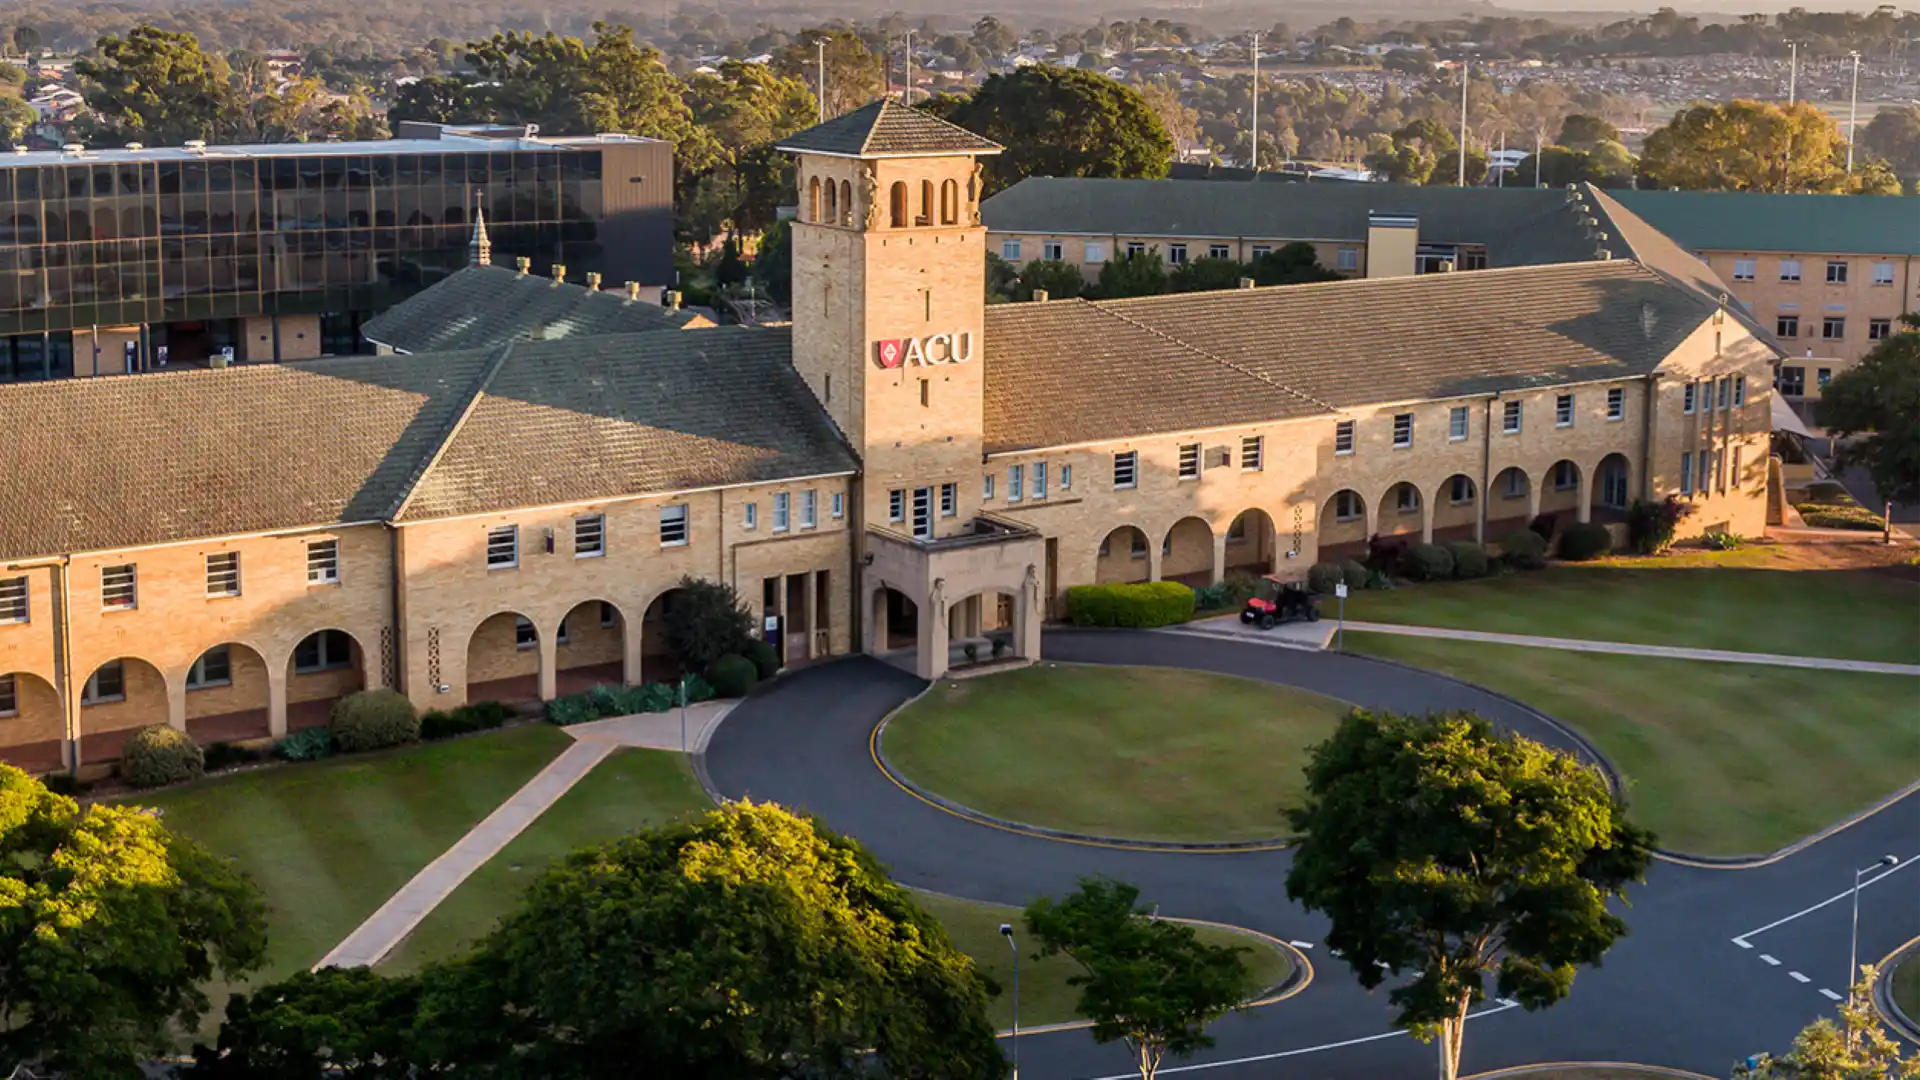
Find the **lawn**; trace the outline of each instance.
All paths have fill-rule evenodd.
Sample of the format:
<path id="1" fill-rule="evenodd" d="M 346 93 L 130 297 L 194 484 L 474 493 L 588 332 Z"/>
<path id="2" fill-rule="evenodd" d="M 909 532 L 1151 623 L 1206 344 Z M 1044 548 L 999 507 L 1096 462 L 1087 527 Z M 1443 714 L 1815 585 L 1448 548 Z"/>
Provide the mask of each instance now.
<path id="1" fill-rule="evenodd" d="M 1521 700 L 1582 731 L 1627 775 L 1633 816 L 1658 832 L 1662 847 L 1697 854 L 1730 855 L 1768 853 L 1864 809 L 1920 776 L 1920 726 L 1911 722 L 1920 693 L 1920 678 L 1620 656 L 1349 632 L 1346 648 L 1458 676 Z"/>
<path id="2" fill-rule="evenodd" d="M 1792 547 L 1766 544 L 1723 553 L 1695 552 L 1654 559 L 1616 559 L 1583 566 L 1557 565 L 1538 572 L 1352 594 L 1346 603 L 1348 619 L 1510 633 L 1920 664 L 1920 584 L 1875 570 L 1799 569 L 1803 553 Z"/>
<path id="3" fill-rule="evenodd" d="M 1083 833 L 1163 841 L 1253 840 L 1283 835 L 1287 830 L 1279 810 L 1303 791 L 1306 748 L 1330 735 L 1350 706 L 1313 694 L 1227 676 L 1148 668 L 1045 666 L 943 684 L 892 720 L 885 733 L 885 755 L 898 770 L 929 790 L 982 812 L 1025 823 Z"/>
<path id="4" fill-rule="evenodd" d="M 1920 953 L 1911 953 L 1905 962 L 1896 967 L 1891 974 L 1893 998 L 1909 1019 L 1920 1020 Z"/>
<path id="5" fill-rule="evenodd" d="M 989 999 L 988 1014 L 997 1029 L 1006 1030 L 1012 1026 L 1012 951 L 997 929 L 1006 922 L 1016 926 L 1016 939 L 1021 945 L 1020 982 L 1020 1022 L 1023 1028 L 1074 1020 L 1079 990 L 1067 982 L 1080 968 L 1065 955 L 1035 961 L 1036 947 L 1026 935 L 1020 909 L 915 892 L 914 899 L 943 924 L 956 948 L 973 958 L 980 969 L 1002 991 Z M 1199 927 L 1199 937 L 1210 944 L 1248 947 L 1246 958 L 1254 974 L 1254 994 L 1276 986 L 1288 976 L 1292 965 L 1288 955 L 1258 938 L 1209 927 Z"/>

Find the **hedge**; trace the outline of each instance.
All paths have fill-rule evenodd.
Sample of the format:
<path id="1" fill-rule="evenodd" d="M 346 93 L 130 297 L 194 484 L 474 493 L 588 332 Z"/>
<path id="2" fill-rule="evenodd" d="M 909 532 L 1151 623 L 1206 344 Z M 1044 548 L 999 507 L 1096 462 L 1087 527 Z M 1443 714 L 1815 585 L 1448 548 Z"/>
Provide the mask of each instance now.
<path id="1" fill-rule="evenodd" d="M 1585 561 L 1607 554 L 1611 548 L 1611 535 L 1605 525 L 1593 522 L 1571 525 L 1562 532 L 1558 544 L 1558 554 L 1560 558 L 1571 561 Z"/>
<path id="2" fill-rule="evenodd" d="M 140 788 L 152 788 L 196 779 L 204 774 L 205 764 L 202 749 L 184 732 L 164 724 L 157 724 L 137 729 L 124 743 L 119 768 L 120 775 L 131 785 Z"/>
<path id="3" fill-rule="evenodd" d="M 1070 620 L 1076 626 L 1123 627 L 1156 627 L 1184 622 L 1191 618 L 1195 609 L 1195 597 L 1192 589 L 1179 583 L 1162 581 L 1138 584 L 1117 584 L 1074 586 L 1067 590 Z"/>
<path id="4" fill-rule="evenodd" d="M 1410 575 L 1417 580 L 1426 581 L 1447 580 L 1454 575 L 1454 558 L 1450 550 L 1439 545 L 1422 543 L 1412 547 L 1403 558 L 1403 563 Z"/>
<path id="5" fill-rule="evenodd" d="M 356 692 L 342 698 L 333 705 L 328 725 L 333 748 L 341 752 L 367 751 L 415 742 L 420 738 L 421 722 L 411 702 L 397 691 L 383 688 Z"/>
<path id="6" fill-rule="evenodd" d="M 1458 540 L 1444 544 L 1445 549 L 1453 556 L 1454 576 L 1459 579 L 1472 579 L 1486 576 L 1490 570 L 1490 560 L 1484 548 L 1479 544 L 1472 541 Z"/>
<path id="7" fill-rule="evenodd" d="M 1367 588 L 1371 577 L 1371 573 L 1368 568 L 1359 561 L 1349 559 L 1342 564 L 1342 574 L 1345 582 L 1351 590 L 1358 590 Z"/>
<path id="8" fill-rule="evenodd" d="M 721 698 L 743 698 L 757 682 L 757 671 L 752 661 L 737 654 L 729 654 L 716 659 L 707 669 L 706 680 Z"/>
<path id="9" fill-rule="evenodd" d="M 680 684 L 649 683 L 638 687 L 604 684 L 596 685 L 584 693 L 557 698 L 547 703 L 545 719 L 561 727 L 610 717 L 669 711 L 680 704 Z M 699 675 L 689 675 L 684 681 L 688 704 L 709 700 L 715 696 L 714 688 Z"/>
<path id="10" fill-rule="evenodd" d="M 1534 531 L 1523 529 L 1508 534 L 1499 541 L 1502 561 L 1509 566 L 1524 569 L 1537 569 L 1545 565 L 1547 541 Z"/>
<path id="11" fill-rule="evenodd" d="M 754 664 L 759 681 L 763 681 L 775 677 L 781 666 L 777 650 L 765 640 L 756 638 L 748 646 L 743 655 Z"/>
<path id="12" fill-rule="evenodd" d="M 1315 593 L 1330 596 L 1335 593 L 1335 586 L 1344 581 L 1344 572 L 1341 564 L 1324 562 L 1313 564 L 1309 569 L 1307 578 L 1309 590 Z"/>
<path id="13" fill-rule="evenodd" d="M 312 727 L 297 731 L 275 744 L 274 753 L 282 759 L 290 761 L 310 761 L 328 757 L 332 751 L 331 733 L 327 727 Z"/>
<path id="14" fill-rule="evenodd" d="M 500 727 L 517 715 L 511 707 L 496 701 L 486 701 L 461 706 L 449 711 L 433 710 L 422 715 L 420 737 L 424 740 L 433 741 Z"/>
<path id="15" fill-rule="evenodd" d="M 1861 506 L 1836 503 L 1804 503 L 1794 506 L 1807 526 L 1811 527 L 1866 531 L 1882 531 L 1885 527 L 1884 518 Z"/>

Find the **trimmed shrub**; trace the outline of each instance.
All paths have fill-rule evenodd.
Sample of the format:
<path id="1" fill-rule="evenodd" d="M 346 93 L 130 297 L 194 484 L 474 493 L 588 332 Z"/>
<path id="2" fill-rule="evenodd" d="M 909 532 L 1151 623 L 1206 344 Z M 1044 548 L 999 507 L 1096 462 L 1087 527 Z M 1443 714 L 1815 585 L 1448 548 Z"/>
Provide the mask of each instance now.
<path id="1" fill-rule="evenodd" d="M 716 660 L 707 670 L 706 679 L 720 698 L 743 698 L 757 682 L 757 672 L 751 660 L 737 654 L 729 654 Z"/>
<path id="2" fill-rule="evenodd" d="M 1558 545 L 1558 557 L 1570 561 L 1585 561 L 1607 554 L 1611 547 L 1611 537 L 1606 527 L 1598 523 L 1589 522 L 1572 525 L 1562 533 Z"/>
<path id="3" fill-rule="evenodd" d="M 684 680 L 684 688 L 688 704 L 694 704 L 704 701 L 713 699 L 718 696 L 717 692 L 707 680 L 696 674 L 688 674 Z"/>
<path id="4" fill-rule="evenodd" d="M 1195 609 L 1195 597 L 1192 589 L 1178 582 L 1163 582 L 1074 586 L 1067 590 L 1070 620 L 1076 626 L 1123 627 L 1145 628 L 1175 624 L 1189 620 Z"/>
<path id="5" fill-rule="evenodd" d="M 184 732 L 162 723 L 138 729 L 124 741 L 119 768 L 120 775 L 130 785 L 140 788 L 150 788 L 179 783 L 200 777 L 205 771 L 204 755 L 200 747 Z"/>
<path id="6" fill-rule="evenodd" d="M 458 726 L 453 713 L 441 710 L 429 710 L 421 715 L 420 720 L 421 730 L 420 734 L 423 741 L 434 741 L 465 733 Z"/>
<path id="7" fill-rule="evenodd" d="M 1657 554 L 1671 547 L 1678 522 L 1695 511 L 1692 505 L 1670 495 L 1660 503 L 1635 499 L 1628 511 L 1628 542 L 1634 551 L 1648 555 Z"/>
<path id="8" fill-rule="evenodd" d="M 1367 567 L 1355 560 L 1347 560 L 1341 566 L 1344 581 L 1352 591 L 1367 588 L 1370 576 Z"/>
<path id="9" fill-rule="evenodd" d="M 383 688 L 352 693 L 336 702 L 331 712 L 328 726 L 335 751 L 351 753 L 395 746 L 418 741 L 421 729 L 420 719 L 411 702 L 397 691 Z"/>
<path id="10" fill-rule="evenodd" d="M 754 665 L 759 680 L 763 681 L 775 677 L 781 666 L 778 651 L 769 643 L 762 639 L 755 638 L 743 653 Z"/>
<path id="11" fill-rule="evenodd" d="M 1309 591 L 1319 594 L 1333 595 L 1336 585 L 1344 581 L 1343 569 L 1339 563 L 1314 563 L 1309 569 L 1307 577 Z"/>
<path id="12" fill-rule="evenodd" d="M 1443 546 L 1453 557 L 1454 576 L 1459 579 L 1472 579 L 1486 576 L 1490 570 L 1490 560 L 1484 548 L 1476 542 L 1461 540 L 1449 542 Z"/>
<path id="13" fill-rule="evenodd" d="M 332 752 L 331 731 L 326 727 L 312 727 L 297 731 L 275 744 L 274 753 L 285 761 L 311 761 L 328 757 Z"/>
<path id="14" fill-rule="evenodd" d="M 1545 542 L 1550 545 L 1555 535 L 1557 520 L 1557 515 L 1552 512 L 1546 512 L 1537 515 L 1531 520 L 1527 528 L 1541 538 Z"/>
<path id="15" fill-rule="evenodd" d="M 437 740 L 500 727 L 517 716 L 511 707 L 497 701 L 486 701 L 461 706 L 449 711 L 432 710 L 422 715 L 420 721 L 420 737 L 424 740 Z"/>
<path id="16" fill-rule="evenodd" d="M 207 772 L 255 762 L 261 759 L 264 755 L 258 751 L 230 742 L 215 742 L 205 748 L 203 754 L 204 767 Z"/>
<path id="17" fill-rule="evenodd" d="M 1439 581 L 1451 578 L 1455 571 L 1454 556 L 1448 548 L 1439 545 L 1423 543 L 1412 547 L 1405 557 L 1404 564 L 1410 576 L 1419 581 Z"/>
<path id="18" fill-rule="evenodd" d="M 669 646 L 688 670 L 703 670 L 724 656 L 747 654 L 753 641 L 753 615 L 730 584 L 683 576 L 664 617 L 664 635 Z"/>
<path id="19" fill-rule="evenodd" d="M 1501 559 L 1505 565 L 1520 569 L 1539 569 L 1546 564 L 1547 542 L 1538 533 L 1531 530 L 1517 530 L 1500 539 Z"/>
<path id="20" fill-rule="evenodd" d="M 1368 539 L 1368 553 L 1364 563 L 1370 571 L 1388 575 L 1404 572 L 1409 545 L 1405 539 L 1375 535 Z"/>
<path id="21" fill-rule="evenodd" d="M 1226 594 L 1223 606 L 1236 609 L 1244 605 L 1256 592 L 1259 579 L 1259 575 L 1237 570 L 1228 572 L 1224 577 L 1222 585 Z"/>
<path id="22" fill-rule="evenodd" d="M 1882 531 L 1885 527 L 1884 518 L 1860 506 L 1835 503 L 1805 503 L 1794 506 L 1809 527 L 1870 531 Z"/>
<path id="23" fill-rule="evenodd" d="M 1218 584 L 1197 587 L 1193 589 L 1196 610 L 1210 610 L 1219 609 L 1227 606 L 1227 590 L 1225 584 Z"/>

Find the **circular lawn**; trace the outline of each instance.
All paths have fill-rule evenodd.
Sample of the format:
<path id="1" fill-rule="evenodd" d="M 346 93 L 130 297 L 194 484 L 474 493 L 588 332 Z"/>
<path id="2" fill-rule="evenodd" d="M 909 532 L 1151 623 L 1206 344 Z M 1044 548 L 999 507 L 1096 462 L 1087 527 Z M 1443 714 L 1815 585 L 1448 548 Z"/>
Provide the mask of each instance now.
<path id="1" fill-rule="evenodd" d="M 883 738 L 888 764 L 923 788 L 978 811 L 1008 820 L 1088 835 L 1171 842 L 1242 841 L 1280 837 L 1288 832 L 1281 810 L 1301 796 L 1308 748 L 1328 737 L 1351 706 L 1333 699 L 1253 680 L 1170 669 L 1046 665 L 941 684 L 890 720 Z"/>

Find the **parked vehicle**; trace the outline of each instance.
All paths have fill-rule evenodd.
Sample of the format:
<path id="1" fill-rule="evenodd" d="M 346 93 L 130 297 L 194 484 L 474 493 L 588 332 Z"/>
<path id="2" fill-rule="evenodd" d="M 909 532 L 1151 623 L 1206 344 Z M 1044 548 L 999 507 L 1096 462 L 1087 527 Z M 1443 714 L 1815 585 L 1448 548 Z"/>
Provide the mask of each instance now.
<path id="1" fill-rule="evenodd" d="M 1307 588 L 1304 579 L 1284 579 L 1274 576 L 1267 576 L 1257 581 L 1254 593 L 1245 604 L 1240 616 L 1242 624 L 1251 624 L 1262 630 L 1268 630 L 1283 622 L 1299 619 L 1311 622 L 1319 620 L 1318 597 Z"/>

